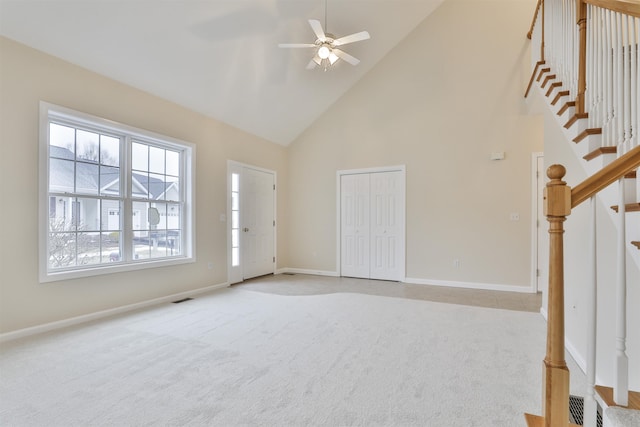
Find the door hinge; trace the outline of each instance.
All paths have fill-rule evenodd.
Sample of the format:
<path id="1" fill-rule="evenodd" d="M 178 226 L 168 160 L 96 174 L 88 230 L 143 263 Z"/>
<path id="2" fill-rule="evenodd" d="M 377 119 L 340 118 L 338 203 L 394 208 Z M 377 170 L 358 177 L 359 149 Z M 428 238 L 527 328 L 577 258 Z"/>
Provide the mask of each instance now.
<path id="1" fill-rule="evenodd" d="M 536 277 L 540 277 L 540 271 L 538 268 L 536 271 Z"/>
<path id="2" fill-rule="evenodd" d="M 273 186 L 273 190 L 276 190 L 276 186 L 275 183 Z"/>
<path id="3" fill-rule="evenodd" d="M 274 228 L 275 227 L 276 223 L 274 219 L 273 224 Z"/>
<path id="4" fill-rule="evenodd" d="M 276 261 L 276 259 L 274 256 L 273 258 L 273 263 L 277 262 Z"/>

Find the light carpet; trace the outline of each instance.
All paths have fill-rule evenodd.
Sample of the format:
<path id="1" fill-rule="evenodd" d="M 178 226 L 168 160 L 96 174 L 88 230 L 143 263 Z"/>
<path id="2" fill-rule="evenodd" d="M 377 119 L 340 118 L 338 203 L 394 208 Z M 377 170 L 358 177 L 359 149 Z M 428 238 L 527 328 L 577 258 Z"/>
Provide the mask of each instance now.
<path id="1" fill-rule="evenodd" d="M 524 426 L 523 412 L 540 413 L 541 367 L 545 346 L 545 322 L 539 314 L 358 294 L 337 294 L 306 296 L 284 296 L 234 289 L 227 289 L 178 304 L 169 304 L 39 336 L 2 344 L 0 363 L 0 426 L 455 426 Z"/>

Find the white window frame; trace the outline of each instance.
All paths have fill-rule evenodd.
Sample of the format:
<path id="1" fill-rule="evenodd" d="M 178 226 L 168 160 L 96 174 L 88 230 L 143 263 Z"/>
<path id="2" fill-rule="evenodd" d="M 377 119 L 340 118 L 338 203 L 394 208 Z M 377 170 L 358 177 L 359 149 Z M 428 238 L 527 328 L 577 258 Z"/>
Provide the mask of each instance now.
<path id="1" fill-rule="evenodd" d="M 64 107 L 40 101 L 39 170 L 39 278 L 42 283 L 121 272 L 176 265 L 195 262 L 195 161 L 196 149 L 195 145 L 187 142 L 80 112 Z M 48 265 L 49 251 L 48 246 L 49 222 L 49 123 L 51 118 L 66 122 L 73 126 L 89 127 L 99 131 L 122 136 L 124 141 L 120 164 L 121 172 L 124 182 L 122 186 L 124 205 L 122 209 L 123 221 L 123 235 L 133 235 L 131 217 L 132 195 L 128 185 L 131 181 L 130 149 L 133 140 L 182 151 L 182 163 L 181 184 L 184 197 L 183 212 L 183 223 L 181 230 L 183 235 L 181 255 L 165 258 L 153 258 L 141 260 L 124 261 L 112 264 L 101 264 L 66 268 L 62 270 L 50 269 Z M 131 238 L 124 237 L 122 242 L 124 253 L 130 250 Z"/>

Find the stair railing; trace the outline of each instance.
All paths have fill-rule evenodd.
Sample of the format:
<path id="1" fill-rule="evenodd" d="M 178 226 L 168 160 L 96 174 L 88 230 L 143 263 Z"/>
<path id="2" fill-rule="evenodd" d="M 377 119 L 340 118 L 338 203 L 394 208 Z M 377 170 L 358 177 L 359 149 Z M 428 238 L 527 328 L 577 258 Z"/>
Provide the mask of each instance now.
<path id="1" fill-rule="evenodd" d="M 603 141 L 601 146 L 616 147 L 619 156 L 640 144 L 640 51 L 640 1 L 634 0 L 541 0 L 536 7 L 531 28 L 527 35 L 531 39 L 536 31 L 540 31 L 541 46 L 540 61 L 549 72 L 546 78 L 559 81 L 575 108 L 576 117 L 589 117 L 588 125 L 590 129 L 601 129 Z"/>
<path id="2" fill-rule="evenodd" d="M 583 202 L 594 197 L 599 192 L 617 180 L 621 179 L 630 172 L 640 167 L 640 146 L 637 146 L 573 188 L 569 187 L 562 179 L 567 172 L 562 165 L 553 165 L 548 168 L 547 175 L 550 179 L 544 191 L 544 213 L 549 223 L 549 271 L 547 335 L 546 354 L 543 364 L 543 417 L 525 414 L 529 427 L 537 426 L 556 427 L 569 425 L 569 371 L 566 364 L 565 355 L 564 320 L 564 291 L 563 224 L 573 209 Z"/>

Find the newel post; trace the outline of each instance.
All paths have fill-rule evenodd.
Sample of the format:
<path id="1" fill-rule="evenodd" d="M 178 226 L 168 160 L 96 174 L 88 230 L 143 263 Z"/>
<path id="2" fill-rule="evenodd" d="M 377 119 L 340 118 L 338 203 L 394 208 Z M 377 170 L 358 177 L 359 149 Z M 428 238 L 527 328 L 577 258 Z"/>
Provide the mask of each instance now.
<path id="1" fill-rule="evenodd" d="M 566 169 L 560 165 L 551 165 L 546 172 L 550 180 L 544 190 L 544 213 L 549 223 L 549 241 L 550 245 L 549 262 L 548 309 L 546 356 L 543 363 L 543 371 L 544 415 L 546 427 L 567 426 L 569 422 L 568 418 L 569 408 L 569 372 L 565 359 L 564 326 L 564 280 L 563 257 L 563 223 L 571 212 L 571 189 L 562 179 L 566 173 Z"/>

